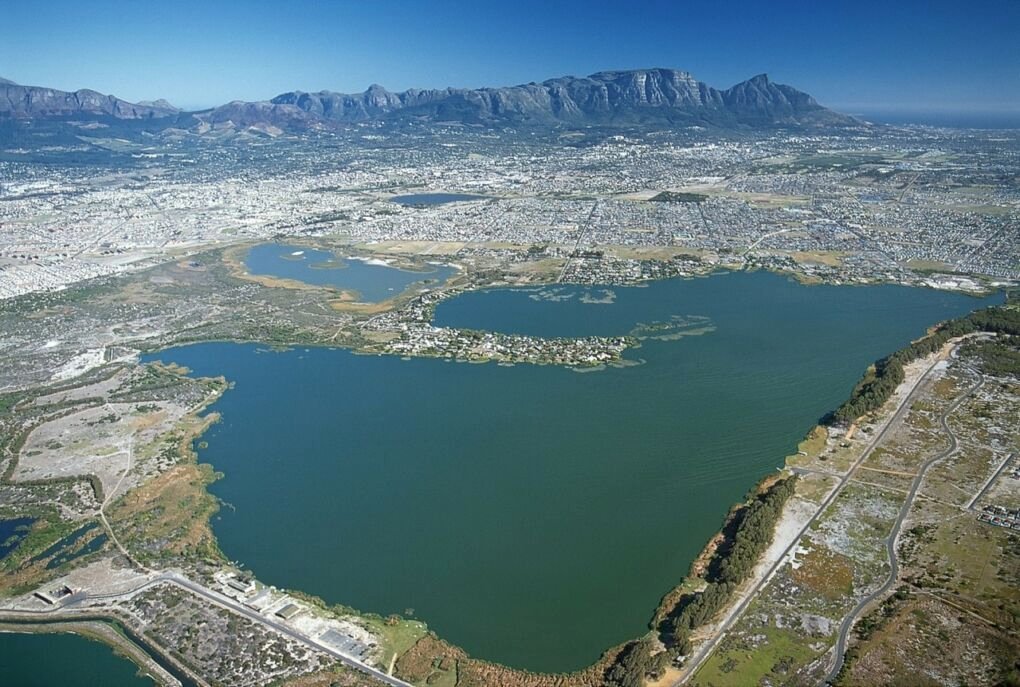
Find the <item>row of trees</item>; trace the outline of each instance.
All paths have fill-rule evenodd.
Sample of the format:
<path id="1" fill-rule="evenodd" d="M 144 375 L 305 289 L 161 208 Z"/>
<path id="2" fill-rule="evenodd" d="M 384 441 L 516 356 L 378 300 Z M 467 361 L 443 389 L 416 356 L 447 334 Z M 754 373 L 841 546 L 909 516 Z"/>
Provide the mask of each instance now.
<path id="1" fill-rule="evenodd" d="M 627 645 L 620 654 L 615 662 L 605 675 L 605 684 L 609 687 L 643 687 L 646 676 L 656 679 L 663 674 L 669 658 L 668 654 L 662 651 L 651 637 L 645 637 Z"/>
<path id="2" fill-rule="evenodd" d="M 847 401 L 829 415 L 826 420 L 828 424 L 849 424 L 862 415 L 880 408 L 889 398 L 904 378 L 904 365 L 937 351 L 950 339 L 974 332 L 988 332 L 1012 335 L 1020 335 L 1020 310 L 1006 306 L 996 306 L 973 312 L 969 315 L 942 323 L 929 335 L 886 357 L 878 360 L 854 389 Z"/>
<path id="3" fill-rule="evenodd" d="M 750 574 L 773 539 L 775 527 L 786 502 L 794 493 L 797 479 L 795 475 L 777 482 L 756 497 L 736 515 L 739 519 L 732 541 L 704 590 L 689 600 L 675 617 L 666 621 L 672 625 L 665 629 L 675 656 L 689 653 L 691 632 L 712 618 L 729 600 L 733 592 Z"/>
<path id="4" fill-rule="evenodd" d="M 729 546 L 719 549 L 708 583 L 701 592 L 685 597 L 677 606 L 678 613 L 673 613 L 655 628 L 668 646 L 668 651 L 662 651 L 659 642 L 651 635 L 630 643 L 622 650 L 604 676 L 605 684 L 611 687 L 641 687 L 646 677 L 657 678 L 663 674 L 670 658 L 690 652 L 690 632 L 710 619 L 729 601 L 733 592 L 749 575 L 772 540 L 776 523 L 781 515 L 784 504 L 794 494 L 797 477 L 795 475 L 779 481 L 752 497 L 749 502 L 734 513 L 732 522 L 726 531 L 731 532 Z"/>
<path id="5" fill-rule="evenodd" d="M 982 370 L 993 375 L 1004 375 L 1009 374 L 1020 375 L 1020 336 L 1009 336 L 990 341 L 985 341 L 968 345 L 965 351 L 967 355 L 977 359 Z"/>

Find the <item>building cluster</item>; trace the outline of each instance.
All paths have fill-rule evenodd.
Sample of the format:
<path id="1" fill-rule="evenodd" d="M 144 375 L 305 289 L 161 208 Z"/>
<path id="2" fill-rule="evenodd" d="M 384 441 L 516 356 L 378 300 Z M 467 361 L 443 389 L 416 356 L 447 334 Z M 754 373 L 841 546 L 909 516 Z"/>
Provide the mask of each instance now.
<path id="1" fill-rule="evenodd" d="M 1020 509 L 1015 508 L 1011 509 L 1001 506 L 995 505 L 985 505 L 978 517 L 978 520 L 992 525 L 1020 531 Z"/>
<path id="2" fill-rule="evenodd" d="M 591 367 L 620 361 L 624 351 L 637 342 L 629 337 L 605 337 L 551 338 L 435 326 L 431 323 L 436 305 L 442 300 L 452 297 L 457 290 L 425 292 L 400 309 L 378 315 L 361 324 L 364 331 L 384 332 L 391 337 L 377 347 L 379 352 L 403 356 L 426 357 L 440 357 L 471 361 L 490 361 L 504 363 L 556 364 L 577 367 Z"/>
<path id="3" fill-rule="evenodd" d="M 400 328 L 399 338 L 385 343 L 383 350 L 387 353 L 406 356 L 445 357 L 464 360 L 493 361 L 507 363 L 553 364 L 580 367 L 601 365 L 618 361 L 631 342 L 625 337 L 548 338 L 484 331 L 468 330 L 421 325 L 410 325 Z"/>
<path id="4" fill-rule="evenodd" d="M 0 298 L 60 288 L 95 277 L 180 258 L 205 246 L 290 235 L 337 235 L 368 244 L 380 241 L 461 243 L 465 252 L 490 247 L 545 245 L 584 251 L 610 246 L 680 248 L 743 259 L 757 255 L 829 256 L 838 278 L 848 281 L 869 280 L 900 271 L 956 271 L 1003 279 L 1020 279 L 1020 188 L 1008 181 L 1020 171 L 1020 144 L 1013 135 L 902 130 L 865 137 L 765 135 L 753 140 L 679 131 L 578 142 L 471 133 L 396 136 L 385 144 L 359 133 L 328 138 L 285 138 L 256 146 L 175 139 L 159 140 L 112 166 L 36 164 L 28 153 L 23 161 L 0 161 Z M 461 192 L 484 196 L 473 201 L 406 207 L 388 200 L 394 195 L 430 191 Z M 657 203 L 650 201 L 663 190 L 684 191 Z"/>
<path id="5" fill-rule="evenodd" d="M 313 638 L 354 660 L 361 661 L 368 659 L 378 644 L 378 640 L 364 628 L 351 622 L 327 616 L 307 602 L 293 597 L 271 586 L 263 585 L 249 575 L 230 571 L 221 571 L 212 575 L 220 591 L 250 609 L 278 622 L 284 622 L 293 629 Z"/>

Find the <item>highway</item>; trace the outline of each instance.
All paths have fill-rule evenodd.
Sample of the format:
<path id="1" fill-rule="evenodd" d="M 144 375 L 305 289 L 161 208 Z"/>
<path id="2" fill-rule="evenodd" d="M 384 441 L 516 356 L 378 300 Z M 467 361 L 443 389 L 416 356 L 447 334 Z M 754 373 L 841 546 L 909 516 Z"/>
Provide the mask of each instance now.
<path id="1" fill-rule="evenodd" d="M 886 541 L 886 548 L 890 566 L 889 574 L 882 586 L 867 596 L 861 599 L 844 619 L 840 627 L 834 649 L 833 664 L 826 678 L 826 684 L 832 684 L 840 671 L 844 662 L 849 634 L 858 616 L 869 604 L 886 595 L 898 580 L 899 568 L 897 553 L 898 540 L 902 525 L 910 510 L 923 482 L 927 472 L 932 466 L 955 453 L 958 449 L 958 437 L 948 425 L 948 418 L 969 395 L 977 391 L 984 383 L 984 376 L 973 368 L 964 367 L 977 377 L 977 381 L 955 399 L 940 415 L 939 424 L 950 439 L 950 445 L 925 462 L 917 473 Z"/>
<path id="2" fill-rule="evenodd" d="M 928 367 L 923 374 L 919 376 L 894 414 L 870 443 L 858 459 L 843 475 L 837 485 L 823 501 L 815 512 L 769 569 L 745 594 L 739 603 L 728 614 L 719 626 L 711 639 L 700 646 L 684 665 L 680 676 L 671 687 L 677 687 L 693 676 L 716 648 L 729 630 L 773 576 L 779 570 L 813 524 L 836 499 L 848 483 L 857 469 L 883 440 L 891 429 L 899 423 L 909 410 L 920 389 L 922 382 L 927 379 L 941 359 L 940 357 Z"/>

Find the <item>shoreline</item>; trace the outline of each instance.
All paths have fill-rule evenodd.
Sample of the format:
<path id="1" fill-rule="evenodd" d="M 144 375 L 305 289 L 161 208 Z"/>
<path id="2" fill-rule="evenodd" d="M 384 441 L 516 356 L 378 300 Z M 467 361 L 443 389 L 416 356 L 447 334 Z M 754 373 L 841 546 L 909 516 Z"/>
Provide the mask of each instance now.
<path id="1" fill-rule="evenodd" d="M 603 658 L 586 668 L 565 675 L 543 674 L 536 674 L 480 659 L 475 659 L 465 656 L 465 660 L 469 661 L 474 665 L 496 669 L 515 675 L 526 675 L 533 679 L 555 678 L 562 680 L 582 679 L 590 678 L 591 672 L 607 662 L 611 663 L 624 647 L 635 640 L 631 640 L 620 645 L 608 649 L 602 654 Z M 752 578 L 757 576 L 759 568 L 768 564 L 770 557 L 776 555 L 776 549 L 783 540 L 783 536 L 789 536 L 789 530 L 795 523 L 785 522 L 789 505 L 783 511 L 783 520 L 775 526 L 771 543 L 756 565 L 756 571 Z M 211 426 L 214 413 L 204 416 L 198 415 L 221 396 L 222 390 L 194 412 L 196 417 L 204 418 L 204 422 L 192 438 L 197 439 Z M 718 546 L 718 539 L 722 530 L 712 537 L 692 564 L 692 566 L 704 557 L 710 557 L 714 552 L 713 545 Z M 182 455 L 190 455 L 190 462 L 198 463 L 197 453 L 192 449 L 190 440 L 182 439 L 181 447 Z M 775 473 L 771 473 L 762 479 L 754 489 L 760 490 L 765 482 L 773 481 L 787 469 Z M 741 603 L 739 595 L 734 597 L 734 603 Z M 653 612 L 653 618 L 659 613 L 659 607 Z M 158 346 L 156 350 L 164 350 L 167 346 Z M 349 348 L 342 345 L 329 346 L 330 347 Z M 201 488 L 208 494 L 207 484 Z M 202 343 L 206 340 L 198 340 L 190 343 Z M 723 521 L 723 528 L 727 525 L 728 518 Z M 571 682 L 561 682 L 565 685 L 575 684 Z M 212 539 L 215 544 L 216 539 L 213 533 Z M 259 343 L 252 341 L 245 341 L 245 343 Z M 316 345 L 314 344 L 293 344 L 296 345 Z M 178 374 L 184 374 L 182 369 Z M 216 379 L 211 377 L 201 379 Z M 205 522 L 208 526 L 208 516 Z M 581 681 L 576 684 L 586 684 Z M 533 684 L 544 684 L 540 682 Z"/>
<path id="2" fill-rule="evenodd" d="M 146 639 L 116 618 L 101 616 L 95 613 L 83 614 L 81 618 L 59 619 L 45 619 L 15 612 L 2 611 L 0 615 L 0 633 L 45 635 L 50 634 L 73 634 L 85 640 L 97 642 L 106 646 L 117 656 L 134 664 L 140 674 L 144 674 L 158 685 L 169 687 L 208 687 L 207 683 L 169 655 L 169 651 Z"/>
<path id="3" fill-rule="evenodd" d="M 587 687 L 593 684 L 591 680 L 612 665 L 623 649 L 636 640 L 632 639 L 605 650 L 599 659 L 586 668 L 566 673 L 537 673 L 478 658 L 471 657 L 458 647 L 441 640 L 437 641 L 452 653 L 458 654 L 476 670 L 497 674 L 538 687 L 556 686 L 569 687 Z M 741 587 L 754 583 L 769 566 L 781 560 L 781 555 L 790 542 L 789 535 L 804 519 L 804 503 L 799 504 L 797 512 L 790 512 L 795 499 L 791 499 L 784 507 L 780 521 L 776 523 L 770 545 L 757 561 L 754 572 Z M 193 412 L 196 418 L 204 420 L 192 437 L 182 439 L 181 444 L 191 456 L 191 462 L 197 463 L 198 457 L 188 439 L 198 439 L 215 421 L 215 412 L 205 416 L 198 415 L 222 395 L 218 394 Z M 110 629 L 98 633 L 95 639 L 109 645 L 115 652 L 120 649 L 133 650 L 136 658 L 140 655 L 150 657 L 146 651 Z M 722 617 L 715 616 L 711 624 L 700 627 L 696 634 L 700 636 L 713 634 L 720 623 L 729 618 L 731 608 L 742 603 L 747 597 L 748 590 L 735 592 L 730 603 L 721 611 Z M 723 531 L 733 515 L 732 511 L 723 521 L 722 527 L 706 544 L 691 565 L 692 571 L 699 562 L 712 558 L 723 536 Z M 784 477 L 784 473 L 790 473 L 790 468 L 785 467 L 763 477 L 751 490 L 755 495 Z M 653 612 L 651 624 L 655 622 L 670 595 L 686 583 L 686 577 L 681 585 L 667 593 Z M 45 628 L 34 630 L 43 632 L 66 631 L 63 627 L 56 630 Z M 357 616 L 370 616 L 371 614 L 356 611 Z M 681 668 L 678 674 L 682 675 L 687 672 Z M 202 487 L 208 493 L 208 484 Z M 142 666 L 134 657 L 130 659 Z M 0 618 L 0 629 L 4 628 Z"/>
<path id="4" fill-rule="evenodd" d="M 767 569 L 781 560 L 781 554 L 790 543 L 790 537 L 796 534 L 799 525 L 807 516 L 806 505 L 801 503 L 797 511 L 791 513 L 790 506 L 792 499 L 783 510 L 782 519 L 776 524 L 770 545 L 755 565 L 755 571 L 741 587 L 745 587 L 760 576 Z M 590 675 L 590 671 L 600 665 L 635 640 L 633 639 L 603 651 L 602 658 L 586 668 L 558 675 L 560 679 L 581 680 Z M 727 525 L 730 521 L 731 513 L 723 520 L 721 528 L 712 536 L 692 563 L 692 568 L 700 561 L 712 557 Z M 463 653 L 464 659 L 511 673 L 526 675 L 533 680 L 541 676 L 550 676 L 555 674 L 540 674 L 481 659 L 472 658 Z M 783 478 L 783 474 L 792 474 L 793 468 L 788 465 L 765 476 L 751 489 L 755 493 L 759 493 L 770 485 Z M 658 618 L 667 599 L 687 582 L 686 577 L 679 586 L 667 592 L 653 611 L 651 624 Z M 710 625 L 702 626 L 697 633 L 699 638 L 712 633 L 714 627 L 726 618 L 718 618 Z M 747 590 L 736 593 L 727 608 L 743 602 Z M 805 439 L 811 437 L 822 425 L 815 425 L 805 435 Z M 929 336 L 934 328 L 934 324 L 920 339 Z M 441 642 L 460 653 L 459 647 Z M 563 682 L 565 686 L 575 682 Z"/>

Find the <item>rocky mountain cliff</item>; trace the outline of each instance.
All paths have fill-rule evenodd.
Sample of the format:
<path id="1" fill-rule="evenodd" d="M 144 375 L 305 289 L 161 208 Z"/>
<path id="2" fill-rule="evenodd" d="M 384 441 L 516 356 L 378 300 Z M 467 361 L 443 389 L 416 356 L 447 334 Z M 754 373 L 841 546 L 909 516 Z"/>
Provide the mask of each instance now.
<path id="1" fill-rule="evenodd" d="M 535 83 L 499 88 L 461 89 L 413 89 L 395 93 L 375 84 L 361 94 L 290 92 L 282 94 L 269 101 L 251 102 L 236 101 L 205 111 L 185 115 L 165 101 L 132 103 L 90 90 L 68 92 L 47 88 L 22 86 L 0 78 L 0 115 L 22 119 L 68 117 L 110 117 L 128 120 L 175 118 L 180 126 L 244 128 L 284 131 L 333 128 L 364 122 L 407 123 L 453 123 L 492 126 L 680 126 L 697 125 L 727 128 L 849 126 L 861 125 L 858 120 L 822 107 L 810 96 L 792 87 L 774 83 L 764 74 L 722 91 L 699 81 L 687 72 L 667 68 L 601 72 L 585 77 L 568 76 Z"/>
<path id="2" fill-rule="evenodd" d="M 712 126 L 857 125 L 857 120 L 820 106 L 811 96 L 791 87 L 771 82 L 766 74 L 760 75 L 722 91 L 697 80 L 688 72 L 666 69 L 599 72 L 587 77 L 565 77 L 504 88 L 407 90 L 395 94 L 376 84 L 360 94 L 288 92 L 273 98 L 265 116 L 293 119 L 297 109 L 317 120 L 351 122 L 399 118 L 484 124 L 562 123 L 603 125 L 648 123 L 701 124 Z M 218 107 L 215 116 L 222 119 L 226 113 Z"/>
<path id="3" fill-rule="evenodd" d="M 85 89 L 69 92 L 50 88 L 20 85 L 5 79 L 0 79 L 0 116 L 10 116 L 18 118 L 35 118 L 81 116 L 108 116 L 120 119 L 154 119 L 175 116 L 181 111 L 162 100 L 152 103 L 131 103 L 112 96 Z"/>

